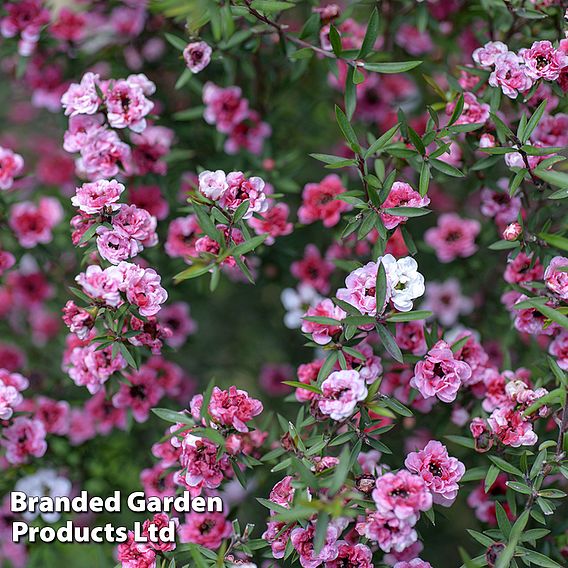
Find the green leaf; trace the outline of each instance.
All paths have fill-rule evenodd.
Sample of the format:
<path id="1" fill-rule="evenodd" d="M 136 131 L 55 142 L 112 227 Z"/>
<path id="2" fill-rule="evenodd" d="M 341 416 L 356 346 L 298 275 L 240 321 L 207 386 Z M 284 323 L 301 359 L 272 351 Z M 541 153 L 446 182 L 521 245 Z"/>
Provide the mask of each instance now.
<path id="1" fill-rule="evenodd" d="M 564 251 L 568 251 L 568 238 L 555 234 L 539 233 L 538 236 L 543 240 L 553 246 L 559 249 Z"/>
<path id="2" fill-rule="evenodd" d="M 438 159 L 431 159 L 429 162 L 435 169 L 449 176 L 454 177 L 463 177 L 466 175 L 458 169 L 443 161 Z"/>
<path id="3" fill-rule="evenodd" d="M 568 189 L 568 174 L 566 173 L 554 170 L 540 170 L 539 168 L 535 168 L 534 172 L 537 177 L 550 184 L 559 187 L 563 189 Z"/>
<path id="4" fill-rule="evenodd" d="M 487 494 L 499 475 L 500 471 L 495 465 L 491 465 L 488 470 L 485 479 L 484 486 L 484 490 L 486 494 Z"/>
<path id="5" fill-rule="evenodd" d="M 174 47 L 179 50 L 182 51 L 187 47 L 188 43 L 189 42 L 177 36 L 170 33 L 164 33 L 165 37 L 168 42 L 169 43 Z"/>
<path id="6" fill-rule="evenodd" d="M 400 127 L 400 123 L 398 123 L 392 127 L 371 144 L 371 145 L 367 150 L 364 155 L 365 159 L 374 154 L 378 153 L 394 136 Z"/>
<path id="7" fill-rule="evenodd" d="M 408 61 L 404 62 L 395 62 L 373 63 L 364 63 L 364 68 L 369 71 L 387 74 L 393 74 L 402 73 L 413 69 L 422 64 L 422 61 Z"/>
<path id="8" fill-rule="evenodd" d="M 397 216 L 410 217 L 418 217 L 426 215 L 432 212 L 431 210 L 426 208 L 421 208 L 401 206 L 400 207 L 388 208 L 382 210 L 386 213 Z"/>
<path id="9" fill-rule="evenodd" d="M 230 249 L 229 256 L 234 256 L 234 257 L 243 255 L 253 250 L 263 243 L 267 236 L 266 234 L 262 235 L 256 236 Z"/>
<path id="10" fill-rule="evenodd" d="M 316 529 L 313 544 L 314 554 L 318 555 L 325 543 L 327 535 L 327 531 L 329 524 L 330 519 L 330 515 L 326 512 L 321 512 L 318 516 L 316 524 Z"/>
<path id="11" fill-rule="evenodd" d="M 378 266 L 376 278 L 375 296 L 376 302 L 376 313 L 380 315 L 383 311 L 386 301 L 387 289 L 387 283 L 386 270 L 384 265 L 382 261 L 381 261 Z"/>
<path id="12" fill-rule="evenodd" d="M 335 26 L 331 25 L 329 32 L 329 37 L 333 52 L 337 56 L 335 57 L 340 57 L 342 52 L 342 44 L 340 35 L 338 31 Z"/>
<path id="13" fill-rule="evenodd" d="M 329 325 L 336 326 L 341 325 L 341 321 L 333 318 L 322 316 L 303 316 L 302 319 L 306 321 L 312 322 L 324 325 Z"/>
<path id="14" fill-rule="evenodd" d="M 420 171 L 419 188 L 419 192 L 422 198 L 426 195 L 429 187 L 430 173 L 430 167 L 427 161 L 423 161 L 421 167 Z"/>
<path id="15" fill-rule="evenodd" d="M 295 4 L 287 2 L 276 0 L 252 0 L 251 7 L 257 10 L 265 12 L 276 12 L 294 8 Z"/>
<path id="16" fill-rule="evenodd" d="M 351 120 L 356 109 L 357 101 L 356 86 L 354 82 L 354 67 L 349 66 L 346 78 L 344 93 L 344 102 L 347 119 Z"/>
<path id="17" fill-rule="evenodd" d="M 368 23 L 364 39 L 356 59 L 363 59 L 372 52 L 378 36 L 379 26 L 379 15 L 376 7 L 372 12 L 370 17 Z"/>
<path id="18" fill-rule="evenodd" d="M 521 477 L 523 477 L 522 471 L 507 461 L 499 457 L 495 456 L 489 456 L 489 459 L 500 469 L 505 472 Z"/>
<path id="19" fill-rule="evenodd" d="M 514 305 L 514 309 L 521 309 L 527 305 L 535 309 L 544 315 L 549 319 L 557 323 L 566 329 L 568 329 L 568 318 L 561 313 L 557 310 L 535 299 L 530 298 Z"/>
<path id="20" fill-rule="evenodd" d="M 182 281 L 198 277 L 208 272 L 213 268 L 213 264 L 209 265 L 195 264 L 193 265 L 174 276 L 174 283 L 178 283 Z"/>
<path id="21" fill-rule="evenodd" d="M 413 415 L 412 411 L 395 398 L 387 397 L 380 399 L 386 406 L 398 414 L 407 417 L 412 417 Z"/>
<path id="22" fill-rule="evenodd" d="M 306 384 L 299 381 L 282 381 L 282 385 L 283 384 L 296 388 L 301 388 L 318 394 L 322 394 L 322 392 L 320 388 L 315 385 L 311 384 Z"/>
<path id="23" fill-rule="evenodd" d="M 336 105 L 335 109 L 336 119 L 342 133 L 345 138 L 355 152 L 359 152 L 360 148 L 355 132 L 352 127 L 344 112 Z"/>
<path id="24" fill-rule="evenodd" d="M 250 200 L 247 199 L 240 204 L 235 211 L 233 215 L 233 224 L 236 224 L 241 221 L 248 211 L 250 206 Z"/>
<path id="25" fill-rule="evenodd" d="M 449 120 L 448 125 L 449 126 L 453 125 L 459 118 L 461 115 L 463 111 L 464 105 L 464 98 L 463 94 L 460 94 L 456 103 L 455 107 Z"/>
<path id="26" fill-rule="evenodd" d="M 534 112 L 527 124 L 522 136 L 520 136 L 521 142 L 525 143 L 530 137 L 530 136 L 540 121 L 545 111 L 548 100 L 544 99 L 537 108 Z"/>
<path id="27" fill-rule="evenodd" d="M 552 559 L 538 552 L 521 547 L 518 547 L 523 554 L 523 558 L 524 558 L 530 561 L 530 563 L 545 568 L 562 568 L 562 566 Z"/>
<path id="28" fill-rule="evenodd" d="M 501 240 L 495 242 L 488 246 L 488 249 L 493 250 L 507 250 L 520 247 L 520 243 L 517 241 L 511 241 Z"/>
<path id="29" fill-rule="evenodd" d="M 420 320 L 424 320 L 432 316 L 432 312 L 427 310 L 415 310 L 417 311 L 403 312 L 395 313 L 387 317 L 387 321 L 392 322 L 404 322 Z"/>
<path id="30" fill-rule="evenodd" d="M 508 568 L 512 559 L 515 554 L 515 550 L 519 541 L 521 535 L 528 522 L 530 511 L 526 509 L 519 517 L 512 528 L 501 505 L 497 501 L 496 506 L 496 511 L 500 528 L 508 539 L 508 542 L 505 548 L 499 556 L 495 565 L 495 568 Z M 504 525 L 508 530 L 504 530 Z M 505 516 L 503 520 L 503 515 Z"/>
<path id="31" fill-rule="evenodd" d="M 164 408 L 154 408 L 150 411 L 163 420 L 174 423 L 184 423 L 190 425 L 194 425 L 194 420 L 189 416 L 183 413 Z"/>
<path id="32" fill-rule="evenodd" d="M 329 494 L 333 496 L 340 490 L 344 483 L 347 477 L 349 470 L 349 456 L 350 452 L 349 447 L 345 446 L 342 451 L 339 458 L 339 462 L 336 466 L 331 481 L 329 488 Z"/>
<path id="33" fill-rule="evenodd" d="M 387 352 L 397 361 L 401 363 L 404 361 L 401 351 L 397 344 L 395 339 L 392 334 L 386 326 L 381 324 L 377 324 L 376 329 L 382 344 Z"/>

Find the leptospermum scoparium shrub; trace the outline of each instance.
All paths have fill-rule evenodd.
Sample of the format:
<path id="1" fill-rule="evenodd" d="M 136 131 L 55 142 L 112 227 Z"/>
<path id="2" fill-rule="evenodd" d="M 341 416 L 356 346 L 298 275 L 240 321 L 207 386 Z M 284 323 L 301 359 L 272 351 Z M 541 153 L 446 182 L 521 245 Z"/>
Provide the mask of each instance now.
<path id="1" fill-rule="evenodd" d="M 0 563 L 4 566 L 119 566 L 130 568 L 253 566 L 444 568 L 567 566 L 568 548 L 566 489 L 568 482 L 568 248 L 566 199 L 568 195 L 568 24 L 561 0 L 390 0 L 320 4 L 315 1 L 245 0 L 62 1 L 14 0 L 0 5 L 1 63 L 0 199 L 2 228 L 0 259 L 0 491 Z M 34 526 L 143 524 L 145 534 L 176 517 L 177 542 L 137 543 L 132 532 L 122 544 L 13 543 L 9 495 L 12 490 L 51 496 L 143 491 L 149 496 L 223 496 L 224 512 L 149 515 L 44 514 L 24 518 Z"/>

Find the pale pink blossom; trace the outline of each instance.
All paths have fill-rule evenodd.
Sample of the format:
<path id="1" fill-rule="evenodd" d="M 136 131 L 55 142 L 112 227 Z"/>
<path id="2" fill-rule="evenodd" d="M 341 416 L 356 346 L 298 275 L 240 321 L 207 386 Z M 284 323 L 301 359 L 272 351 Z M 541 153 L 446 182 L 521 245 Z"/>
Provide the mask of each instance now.
<path id="1" fill-rule="evenodd" d="M 551 260 L 544 273 L 544 280 L 547 287 L 550 290 L 560 298 L 564 300 L 568 300 L 568 258 L 561 256 L 554 256 Z"/>
<path id="2" fill-rule="evenodd" d="M 14 182 L 14 178 L 18 176 L 22 173 L 24 165 L 24 160 L 20 155 L 7 148 L 0 146 L 0 190 L 7 190 L 11 188 Z"/>
<path id="3" fill-rule="evenodd" d="M 199 191 L 206 197 L 214 201 L 219 200 L 229 187 L 226 178 L 226 174 L 221 170 L 217 170 L 215 171 L 204 171 L 199 174 Z"/>
<path id="4" fill-rule="evenodd" d="M 321 398 L 318 403 L 319 410 L 324 414 L 328 415 L 334 420 L 341 421 L 350 417 L 353 413 L 358 402 L 362 401 L 366 398 L 368 393 L 365 381 L 361 377 L 358 371 L 354 370 L 342 370 L 331 373 L 321 386 L 322 394 Z"/>
<path id="5" fill-rule="evenodd" d="M 188 44 L 183 51 L 183 55 L 187 68 L 194 74 L 198 73 L 208 66 L 211 59 L 212 49 L 205 41 L 200 41 L 194 42 Z"/>
<path id="6" fill-rule="evenodd" d="M 91 72 L 86 72 L 82 78 L 79 84 L 73 82 L 61 98 L 61 103 L 67 116 L 73 116 L 85 114 L 92 115 L 98 111 L 101 101 L 97 88 L 99 85 L 99 76 Z"/>
<path id="7" fill-rule="evenodd" d="M 507 52 L 498 55 L 495 61 L 495 68 L 491 74 L 488 81 L 489 85 L 496 87 L 500 87 L 504 94 L 510 98 L 515 99 L 519 93 L 523 93 L 529 90 L 533 84 L 533 80 L 529 75 L 522 59 L 513 52 Z"/>
<path id="8" fill-rule="evenodd" d="M 461 385 L 471 377 L 472 372 L 470 366 L 465 362 L 456 360 L 448 344 L 440 339 L 429 351 L 425 358 L 417 363 L 414 370 L 414 376 L 411 380 L 411 386 L 415 388 L 426 398 L 436 396 L 442 401 L 448 403 L 453 402 Z"/>
<path id="9" fill-rule="evenodd" d="M 477 48 L 472 55 L 473 60 L 480 66 L 490 68 L 495 64 L 496 59 L 500 54 L 507 53 L 508 49 L 507 45 L 499 41 L 485 43 L 484 47 Z"/>
<path id="10" fill-rule="evenodd" d="M 406 468 L 411 472 L 420 475 L 433 495 L 434 502 L 445 506 L 450 506 L 457 496 L 459 488 L 458 483 L 465 472 L 465 466 L 457 459 L 449 456 L 446 447 L 439 442 L 432 440 L 422 450 L 408 454 L 404 463 Z"/>

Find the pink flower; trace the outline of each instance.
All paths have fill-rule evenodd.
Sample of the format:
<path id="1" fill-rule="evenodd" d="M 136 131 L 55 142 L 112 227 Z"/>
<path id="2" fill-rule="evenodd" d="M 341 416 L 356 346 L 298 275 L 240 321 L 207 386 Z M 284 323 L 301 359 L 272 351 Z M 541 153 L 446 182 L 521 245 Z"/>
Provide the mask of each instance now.
<path id="1" fill-rule="evenodd" d="M 394 182 L 388 196 L 381 206 L 382 208 L 409 207 L 419 208 L 426 207 L 430 202 L 429 197 L 421 197 L 419 193 L 412 189 L 409 184 L 402 182 Z M 381 213 L 381 218 L 386 228 L 390 230 L 407 221 L 408 218 L 404 216 L 393 215 L 388 213 Z"/>
<path id="2" fill-rule="evenodd" d="M 81 114 L 92 115 L 97 112 L 101 102 L 97 88 L 99 85 L 99 75 L 87 71 L 82 78 L 80 84 L 72 83 L 61 98 L 61 103 L 65 111 L 65 115 L 73 117 Z"/>
<path id="3" fill-rule="evenodd" d="M 325 345 L 332 341 L 333 336 L 341 332 L 341 325 L 335 325 L 323 324 L 304 320 L 301 328 L 303 333 L 311 334 L 313 341 L 320 345 Z M 347 314 L 340 308 L 334 305 L 330 299 L 324 299 L 314 307 L 309 308 L 305 315 L 309 317 L 326 317 L 338 320 L 344 319 Z"/>
<path id="4" fill-rule="evenodd" d="M 197 323 L 191 318 L 190 309 L 187 303 L 183 302 L 176 302 L 162 308 L 159 314 L 159 321 L 173 333 L 167 340 L 168 345 L 175 348 L 182 346 L 186 341 L 189 335 L 194 334 L 197 329 Z"/>
<path id="5" fill-rule="evenodd" d="M 253 213 L 264 213 L 268 208 L 268 203 L 265 191 L 265 182 L 259 177 L 246 178 L 242 172 L 236 171 L 228 173 L 226 179 L 228 187 L 222 194 L 219 201 L 221 206 L 234 212 L 244 201 L 249 200 L 249 207 L 243 218 L 248 219 L 252 217 Z"/>
<path id="6" fill-rule="evenodd" d="M 461 314 L 469 314 L 473 309 L 473 301 L 462 294 L 461 288 L 459 280 L 454 278 L 450 278 L 444 282 L 429 282 L 426 286 L 426 298 L 421 308 L 432 311 L 435 318 L 446 327 L 450 327 L 456 323 Z"/>
<path id="7" fill-rule="evenodd" d="M 494 218 L 497 223 L 502 226 L 507 223 L 511 223 L 516 220 L 521 208 L 521 201 L 519 197 L 511 197 L 505 189 L 504 180 L 499 180 L 498 184 L 502 191 L 494 191 L 488 188 L 484 188 L 481 193 L 481 198 L 482 202 L 480 208 L 483 215 Z M 508 185 L 508 180 L 505 181 Z"/>
<path id="8" fill-rule="evenodd" d="M 183 55 L 187 68 L 194 74 L 198 73 L 209 65 L 211 58 L 212 49 L 205 41 L 201 41 L 197 42 L 193 42 L 188 44 L 183 51 Z"/>
<path id="9" fill-rule="evenodd" d="M 497 56 L 495 62 L 495 69 L 491 74 L 488 81 L 489 85 L 496 87 L 500 87 L 505 95 L 513 99 L 517 97 L 518 93 L 522 93 L 528 91 L 534 82 L 528 74 L 522 59 L 512 52 L 506 52 Z"/>
<path id="10" fill-rule="evenodd" d="M 433 495 L 434 502 L 448 507 L 454 502 L 459 488 L 458 483 L 465 472 L 465 466 L 457 459 L 449 456 L 446 447 L 439 442 L 431 440 L 422 451 L 409 453 L 405 461 L 405 467 L 411 472 L 420 475 Z"/>
<path id="11" fill-rule="evenodd" d="M 218 459 L 217 457 L 218 447 L 212 442 L 205 438 L 200 438 L 190 434 L 186 434 L 182 442 L 182 452 L 179 460 L 182 466 L 185 470 L 183 477 L 184 484 L 191 489 L 197 490 L 198 495 L 202 488 L 217 489 L 225 477 L 225 471 L 230 467 L 227 455 L 225 454 Z M 177 440 L 173 437 L 172 441 Z"/>
<path id="12" fill-rule="evenodd" d="M 423 31 L 409 24 L 402 24 L 398 29 L 395 37 L 396 43 L 405 49 L 410 55 L 418 56 L 432 51 L 434 47 L 431 37 L 427 30 Z"/>
<path id="13" fill-rule="evenodd" d="M 165 289 L 160 285 L 161 277 L 152 269 L 146 269 L 127 263 L 123 262 L 118 265 L 118 270 L 125 270 L 124 289 L 127 298 L 130 303 L 138 307 L 140 314 L 147 317 L 155 315 L 161 308 L 161 304 L 167 300 L 168 295 Z"/>
<path id="14" fill-rule="evenodd" d="M 199 174 L 199 191 L 206 197 L 214 201 L 219 200 L 228 188 L 228 184 L 226 178 L 226 174 L 221 170 L 214 171 L 204 171 Z"/>
<path id="15" fill-rule="evenodd" d="M 409 321 L 411 322 L 397 323 L 396 326 L 396 340 L 397 344 L 401 349 L 410 351 L 414 355 L 424 355 L 427 350 L 427 346 L 424 331 L 424 321 Z"/>
<path id="16" fill-rule="evenodd" d="M 128 383 L 121 383 L 118 391 L 113 397 L 113 403 L 116 408 L 131 408 L 134 419 L 138 422 L 145 422 L 148 418 L 151 408 L 155 407 L 164 394 L 163 390 L 159 385 L 157 381 L 157 374 L 155 370 L 145 364 L 137 371 L 126 376 Z"/>
<path id="17" fill-rule="evenodd" d="M 337 541 L 339 530 L 332 524 L 328 525 L 325 541 L 325 543 L 317 555 L 314 550 L 313 541 L 315 534 L 315 529 L 313 524 L 309 524 L 306 529 L 298 527 L 292 530 L 290 539 L 294 548 L 298 553 L 300 557 L 300 563 L 303 568 L 316 568 L 325 562 L 326 563 L 336 559 L 338 555 Z"/>
<path id="18" fill-rule="evenodd" d="M 147 519 L 143 524 L 142 536 L 149 537 L 149 530 L 150 526 L 155 526 L 157 531 L 157 535 L 161 529 L 169 526 L 172 520 L 177 527 L 177 519 L 170 519 L 168 515 L 164 513 L 159 513 L 154 515 L 152 519 Z M 174 550 L 176 547 L 175 539 L 173 542 L 168 541 L 168 542 L 161 541 L 155 542 L 149 540 L 148 546 L 157 551 L 162 552 L 168 552 Z"/>
<path id="19" fill-rule="evenodd" d="M 14 178 L 18 176 L 22 173 L 24 165 L 24 160 L 20 155 L 7 148 L 0 147 L 0 190 L 7 190 L 11 188 L 14 182 Z"/>
<path id="20" fill-rule="evenodd" d="M 326 568 L 373 568 L 372 555 L 371 549 L 367 546 L 363 544 L 350 544 L 345 541 L 341 540 L 336 543 L 338 551 L 338 555 L 336 559 L 326 562 Z"/>
<path id="21" fill-rule="evenodd" d="M 91 132 L 80 150 L 81 156 L 77 163 L 77 168 L 79 172 L 85 172 L 85 177 L 92 180 L 103 178 L 112 177 L 118 174 L 121 170 L 120 165 L 124 169 L 129 166 L 131 159 L 131 153 L 130 146 L 121 140 L 117 133 L 113 130 L 101 128 Z"/>
<path id="22" fill-rule="evenodd" d="M 294 478 L 291 476 L 285 476 L 282 480 L 275 484 L 269 495 L 269 499 L 270 501 L 288 509 L 293 501 L 295 490 L 292 484 Z"/>
<path id="23" fill-rule="evenodd" d="M 178 532 L 181 543 L 192 543 L 200 545 L 210 549 L 216 549 L 220 547 L 223 540 L 229 537 L 232 532 L 232 525 L 222 513 L 197 513 L 193 512 L 186 515 L 184 523 L 179 526 Z"/>
<path id="24" fill-rule="evenodd" d="M 28 56 L 32 54 L 39 39 L 41 30 L 50 21 L 50 12 L 45 8 L 40 0 L 21 0 L 17 2 L 5 3 L 3 7 L 7 13 L 5 17 L 0 20 L 0 32 L 4 38 L 10 38 L 20 34 L 20 40 L 18 46 L 18 53 L 22 56 Z"/>
<path id="25" fill-rule="evenodd" d="M 199 256 L 195 248 L 195 242 L 202 232 L 195 215 L 189 215 L 187 216 L 174 219 L 169 225 L 167 239 L 165 245 L 165 252 L 171 257 L 182 257 Z"/>
<path id="26" fill-rule="evenodd" d="M 522 445 L 534 445 L 538 440 L 536 433 L 533 431 L 532 424 L 523 417 L 522 413 L 512 408 L 503 407 L 495 409 L 487 421 L 490 427 L 497 438 L 505 445 L 513 447 L 518 447 Z"/>
<path id="27" fill-rule="evenodd" d="M 203 91 L 203 101 L 206 106 L 204 113 L 204 120 L 210 124 L 215 124 L 218 131 L 226 134 L 230 132 L 234 126 L 245 118 L 248 112 L 248 102 L 242 96 L 241 89 L 237 87 L 222 88 L 208 81 L 204 86 Z"/>
<path id="28" fill-rule="evenodd" d="M 78 284 L 82 287 L 84 292 L 93 299 L 100 300 L 113 307 L 117 307 L 121 303 L 121 299 L 119 287 L 122 279 L 120 275 L 116 272 L 108 269 L 103 270 L 100 266 L 89 265 L 84 273 L 80 273 L 75 279 Z"/>
<path id="29" fill-rule="evenodd" d="M 568 270 L 568 258 L 561 256 L 555 256 L 550 262 L 545 271 L 544 276 L 545 283 L 548 288 L 561 299 L 568 300 Z"/>
<path id="30" fill-rule="evenodd" d="M 365 381 L 361 377 L 358 371 L 352 370 L 342 370 L 331 373 L 321 386 L 322 396 L 318 403 L 319 410 L 324 414 L 328 415 L 334 420 L 341 421 L 350 417 L 353 413 L 358 402 L 362 401 L 366 398 L 368 393 Z"/>
<path id="31" fill-rule="evenodd" d="M 472 373 L 470 366 L 465 362 L 456 360 L 448 344 L 441 339 L 429 350 L 425 359 L 415 364 L 414 376 L 411 380 L 411 386 L 415 388 L 426 398 L 437 396 L 441 401 L 449 403 L 454 401 L 461 384 L 469 379 Z"/>
<path id="32" fill-rule="evenodd" d="M 129 174 L 142 175 L 153 173 L 159 175 L 165 175 L 167 172 L 167 162 L 163 159 L 169 152 L 174 139 L 174 133 L 171 129 L 161 126 L 147 125 L 144 131 L 140 133 L 133 132 L 130 137 L 132 143 L 135 145 L 132 149 L 132 161 L 127 160 L 123 167 Z"/>
<path id="33" fill-rule="evenodd" d="M 562 370 L 568 371 L 568 331 L 562 329 L 562 332 L 553 340 L 549 346 L 549 353 L 555 357 L 556 357 L 558 365 Z"/>
<path id="34" fill-rule="evenodd" d="M 407 561 L 398 562 L 398 563 L 394 565 L 394 568 L 432 568 L 430 563 L 419 558 L 414 558 L 413 560 Z"/>
<path id="35" fill-rule="evenodd" d="M 304 251 L 304 256 L 302 260 L 293 262 L 290 269 L 292 275 L 300 280 L 303 285 L 308 285 L 320 293 L 325 294 L 330 290 L 329 280 L 334 269 L 334 264 L 323 258 L 316 245 L 308 244 Z"/>
<path id="36" fill-rule="evenodd" d="M 480 224 L 477 220 L 463 219 L 454 213 L 445 213 L 439 217 L 437 227 L 430 228 L 425 233 L 425 242 L 434 249 L 439 260 L 444 263 L 449 262 L 459 257 L 468 257 L 472 255 L 476 252 L 475 238 L 480 233 Z"/>
<path id="37" fill-rule="evenodd" d="M 51 399 L 47 397 L 39 396 L 36 401 L 36 406 L 34 410 L 34 418 L 40 420 L 43 424 L 48 434 L 54 434 L 62 436 L 67 434 L 69 429 L 70 407 L 66 401 L 59 401 Z"/>
<path id="38" fill-rule="evenodd" d="M 252 227 L 257 235 L 268 234 L 263 244 L 270 245 L 274 244 L 276 237 L 288 235 L 293 232 L 293 224 L 288 221 L 289 211 L 288 205 L 284 203 L 278 203 L 263 213 L 259 214 L 261 218 L 251 217 L 248 221 L 249 226 Z"/>
<path id="39" fill-rule="evenodd" d="M 412 474 L 405 470 L 400 470 L 396 474 L 387 473 L 376 479 L 376 486 L 372 493 L 372 497 L 377 507 L 378 512 L 384 514 L 392 514 L 400 520 L 415 523 L 420 511 L 427 511 L 432 505 L 432 496 L 428 490 L 426 483 L 419 475 Z"/>
<path id="40" fill-rule="evenodd" d="M 145 130 L 146 126 L 146 121 L 145 117 L 151 112 L 154 107 L 154 103 L 147 99 L 143 90 L 138 80 L 121 79 L 116 81 L 111 81 L 105 88 L 105 93 L 106 113 L 109 124 L 112 128 L 116 128 L 120 129 L 128 127 L 134 132 L 139 133 Z"/>
<path id="41" fill-rule="evenodd" d="M 104 225 L 97 228 L 97 237 L 96 241 L 98 250 L 101 257 L 113 264 L 117 264 L 135 256 L 144 249 L 139 242 L 130 238 L 119 231 L 114 229 L 110 229 Z"/>
<path id="42" fill-rule="evenodd" d="M 13 254 L 7 251 L 0 250 L 0 277 L 7 271 L 15 265 L 16 260 Z"/>
<path id="43" fill-rule="evenodd" d="M 117 203 L 125 189 L 125 186 L 115 180 L 100 180 L 98 181 L 84 184 L 76 189 L 76 194 L 71 200 L 72 204 L 77 207 L 82 211 L 90 215 L 99 214 L 105 211 L 117 211 L 121 205 Z"/>
<path id="44" fill-rule="evenodd" d="M 146 543 L 139 543 L 134 540 L 134 533 L 129 531 L 128 536 L 128 540 L 124 543 L 119 544 L 117 548 L 117 555 L 118 561 L 122 563 L 122 568 L 155 568 L 156 564 L 156 552 Z"/>
<path id="45" fill-rule="evenodd" d="M 542 279 L 544 271 L 539 259 L 528 255 L 523 252 L 521 252 L 513 258 L 508 258 L 507 266 L 504 275 L 505 281 L 511 284 L 518 284 L 526 282 L 538 281 Z"/>
<path id="46" fill-rule="evenodd" d="M 155 217 L 159 220 L 163 220 L 168 216 L 169 210 L 168 202 L 164 198 L 161 190 L 158 185 L 140 185 L 130 189 L 130 202 L 141 209 L 145 209 L 151 215 Z"/>
<path id="47" fill-rule="evenodd" d="M 4 429 L 3 434 L 3 438 L 0 442 L 0 444 L 6 448 L 6 458 L 8 462 L 14 465 L 20 465 L 26 463 L 31 456 L 41 458 L 45 453 L 47 449 L 47 444 L 45 440 L 46 432 L 44 427 L 41 421 L 20 416 L 14 420 L 12 425 Z"/>
<path id="48" fill-rule="evenodd" d="M 497 57 L 501 54 L 507 53 L 508 49 L 507 45 L 499 41 L 494 42 L 488 42 L 483 47 L 475 49 L 472 55 L 473 60 L 480 66 L 490 68 L 495 64 Z"/>
<path id="49" fill-rule="evenodd" d="M 356 529 L 359 534 L 373 541 L 377 542 L 380 548 L 385 552 L 390 552 L 392 551 L 401 552 L 416 542 L 418 537 L 415 529 L 412 517 L 403 520 L 397 517 L 390 511 L 385 512 L 378 511 L 368 514 L 365 520 L 357 523 Z"/>
<path id="50" fill-rule="evenodd" d="M 11 418 L 13 414 L 13 409 L 23 402 L 23 398 L 18 389 L 11 385 L 4 382 L 0 375 L 0 420 L 7 420 Z"/>
<path id="51" fill-rule="evenodd" d="M 31 202 L 20 202 L 11 207 L 9 225 L 15 233 L 21 246 L 25 248 L 34 248 L 38 243 L 45 244 L 51 242 L 52 238 L 52 230 L 63 218 L 63 209 L 60 203 L 56 198 L 50 197 L 41 197 L 37 205 Z"/>
<path id="52" fill-rule="evenodd" d="M 52 36 L 63 41 L 74 42 L 78 42 L 82 40 L 86 31 L 87 17 L 83 12 L 74 11 L 66 7 L 62 7 L 57 16 L 57 20 L 50 25 L 49 31 Z"/>
<path id="53" fill-rule="evenodd" d="M 415 260 L 409 256 L 397 260 L 390 253 L 378 258 L 376 262 L 369 262 L 365 266 L 356 269 L 348 275 L 345 281 L 346 287 L 337 290 L 337 298 L 349 303 L 358 309 L 362 314 L 375 316 L 383 313 L 390 301 L 397 310 L 405 312 L 412 310 L 414 299 L 419 297 L 425 292 L 424 277 L 417 270 L 418 266 Z M 380 264 L 384 265 L 386 276 L 386 287 L 385 304 L 379 308 L 376 304 L 376 285 L 377 273 Z"/>
<path id="54" fill-rule="evenodd" d="M 260 401 L 250 397 L 246 391 L 238 389 L 233 385 L 227 390 L 222 390 L 214 386 L 209 405 L 209 414 L 214 421 L 222 425 L 235 428 L 237 431 L 245 433 L 249 431 L 246 422 L 250 421 L 262 412 L 263 406 Z"/>
<path id="55" fill-rule="evenodd" d="M 321 219 L 325 227 L 329 228 L 335 226 L 340 221 L 341 213 L 351 210 L 351 206 L 347 203 L 335 198 L 345 192 L 346 188 L 342 184 L 340 178 L 335 174 L 330 174 L 323 179 L 320 183 L 309 183 L 305 185 L 302 195 L 302 204 L 298 211 L 298 217 L 300 222 L 304 224 L 309 224 Z"/>
<path id="56" fill-rule="evenodd" d="M 145 210 L 141 209 L 134 205 L 122 205 L 118 213 L 112 219 L 113 230 L 131 239 L 135 240 L 145 247 L 154 246 L 158 241 L 156 230 L 157 220 Z"/>
<path id="57" fill-rule="evenodd" d="M 229 133 L 226 141 L 224 147 L 225 152 L 230 155 L 236 154 L 239 150 L 243 149 L 255 155 L 261 154 L 264 142 L 264 140 L 270 136 L 272 132 L 270 125 L 262 121 L 260 116 L 256 111 L 249 110 L 244 118 L 240 121 L 234 124 Z"/>
<path id="58" fill-rule="evenodd" d="M 488 104 L 478 102 L 477 98 L 472 92 L 464 92 L 463 95 L 464 102 L 463 109 L 461 114 L 454 124 L 456 125 L 467 124 L 484 124 L 489 119 L 490 111 L 490 107 Z M 446 105 L 446 115 L 451 116 L 456 106 L 457 101 L 455 101 Z"/>
<path id="59" fill-rule="evenodd" d="M 289 540 L 291 531 L 292 531 L 291 527 L 286 528 L 287 524 L 286 522 L 271 521 L 267 523 L 267 530 L 262 534 L 262 538 L 266 540 L 270 545 L 272 554 L 275 559 L 280 559 L 284 557 L 287 544 Z"/>
<path id="60" fill-rule="evenodd" d="M 519 55 L 523 60 L 526 67 L 526 73 L 532 78 L 536 80 L 542 78 L 546 80 L 554 81 L 558 79 L 562 70 L 568 66 L 568 56 L 563 51 L 555 49 L 549 40 L 544 41 L 538 41 L 534 42 L 530 49 L 524 49 L 520 50 Z"/>

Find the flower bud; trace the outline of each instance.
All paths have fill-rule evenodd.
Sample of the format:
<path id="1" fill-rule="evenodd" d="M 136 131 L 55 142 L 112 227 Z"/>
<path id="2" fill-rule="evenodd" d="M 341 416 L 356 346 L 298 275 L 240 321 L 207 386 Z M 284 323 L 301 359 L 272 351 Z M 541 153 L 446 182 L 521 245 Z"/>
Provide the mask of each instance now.
<path id="1" fill-rule="evenodd" d="M 517 222 L 513 222 L 507 226 L 504 230 L 502 234 L 503 239 L 509 241 L 516 241 L 519 236 L 522 232 L 522 226 Z"/>

